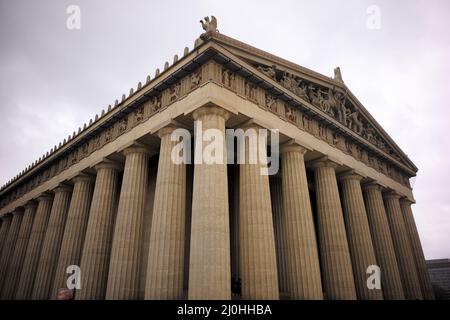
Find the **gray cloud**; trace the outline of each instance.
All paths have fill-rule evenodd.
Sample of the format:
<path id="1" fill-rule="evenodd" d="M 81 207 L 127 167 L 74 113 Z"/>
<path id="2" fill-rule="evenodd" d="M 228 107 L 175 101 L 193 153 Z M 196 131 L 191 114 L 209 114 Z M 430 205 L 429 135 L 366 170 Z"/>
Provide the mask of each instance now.
<path id="1" fill-rule="evenodd" d="M 450 8 L 448 1 L 291 1 L 163 1 L 46 1 L 0 0 L 0 7 L 0 136 L 0 181 L 4 182 L 58 143 L 126 92 L 163 64 L 186 46 L 192 47 L 194 40 L 202 32 L 198 19 L 213 13 L 218 19 L 220 32 L 330 76 L 335 65 L 341 66 L 344 80 L 358 98 L 416 164 L 420 170 L 413 187 L 417 203 L 414 208 L 416 220 L 427 258 L 450 257 L 450 209 L 449 196 L 450 166 L 448 133 L 450 92 L 448 88 L 450 46 L 448 32 L 450 25 L 446 16 Z M 81 31 L 69 31 L 66 27 L 66 8 L 70 3 L 81 7 Z M 366 27 L 367 7 L 374 4 L 381 8 L 381 30 L 370 30 Z"/>

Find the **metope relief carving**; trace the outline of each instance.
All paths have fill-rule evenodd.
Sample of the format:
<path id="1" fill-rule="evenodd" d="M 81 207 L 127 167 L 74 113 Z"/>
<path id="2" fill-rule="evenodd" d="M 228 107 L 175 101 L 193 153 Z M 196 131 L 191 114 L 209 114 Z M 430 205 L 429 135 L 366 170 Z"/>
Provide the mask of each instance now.
<path id="1" fill-rule="evenodd" d="M 245 81 L 244 84 L 245 92 L 245 96 L 251 100 L 255 101 L 257 100 L 256 93 L 256 86 L 254 83 L 247 81 Z"/>
<path id="2" fill-rule="evenodd" d="M 128 118 L 126 115 L 124 118 L 119 121 L 119 125 L 118 129 L 119 133 L 122 133 L 126 131 L 128 127 Z"/>
<path id="3" fill-rule="evenodd" d="M 229 88 L 234 89 L 236 89 L 235 74 L 230 70 L 223 68 L 222 73 L 222 84 Z"/>
<path id="4" fill-rule="evenodd" d="M 181 85 L 179 82 L 173 85 L 169 88 L 169 102 L 173 102 L 177 100 L 180 97 Z"/>
<path id="5" fill-rule="evenodd" d="M 285 115 L 286 119 L 290 121 L 291 122 L 295 123 L 297 122 L 297 118 L 296 109 L 293 107 L 286 104 L 284 105 Z"/>
<path id="6" fill-rule="evenodd" d="M 145 107 L 141 106 L 137 108 L 134 112 L 135 121 L 137 122 L 141 122 L 144 118 L 144 108 Z"/>
<path id="7" fill-rule="evenodd" d="M 277 101 L 276 97 L 266 92 L 265 95 L 265 107 L 269 109 L 271 111 L 275 113 L 277 113 Z"/>
<path id="8" fill-rule="evenodd" d="M 202 80 L 202 70 L 203 69 L 199 68 L 190 75 L 190 88 L 193 89 L 199 86 Z"/>
<path id="9" fill-rule="evenodd" d="M 112 139 L 114 127 L 112 126 L 110 127 L 108 127 L 105 132 L 105 142 L 107 143 L 111 141 Z"/>
<path id="10" fill-rule="evenodd" d="M 162 105 L 161 99 L 161 95 L 157 95 L 159 96 L 153 96 L 150 100 L 151 111 L 152 113 L 156 112 L 160 110 Z"/>

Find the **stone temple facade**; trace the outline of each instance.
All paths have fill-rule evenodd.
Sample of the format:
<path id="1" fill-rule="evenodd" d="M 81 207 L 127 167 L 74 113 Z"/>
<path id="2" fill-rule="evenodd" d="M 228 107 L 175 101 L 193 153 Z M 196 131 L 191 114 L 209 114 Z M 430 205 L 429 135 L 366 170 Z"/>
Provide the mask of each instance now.
<path id="1" fill-rule="evenodd" d="M 433 299 L 433 293 L 411 207 L 415 200 L 408 180 L 416 174 L 417 168 L 344 84 L 339 67 L 330 78 L 226 36 L 218 32 L 216 18 L 201 21 L 205 31 L 196 42 L 193 50 L 185 49 L 182 57 L 175 56 L 173 62 L 122 97 L 19 174 L 0 189 L 0 295 L 2 299 L 55 299 L 60 288 L 67 288 L 71 266 L 79 266 L 79 286 L 72 291 L 76 299 Z M 231 161 L 174 163 L 172 154 L 179 141 L 171 139 L 178 128 L 194 133 L 194 123 L 201 123 L 203 130 L 211 129 L 225 138 L 225 129 L 278 129 L 279 170 L 272 175 L 260 174 L 265 164 Z M 192 155 L 207 149 L 208 143 L 200 143 L 191 143 Z M 264 158 L 276 141 L 268 139 L 262 148 Z M 226 161 L 227 147 L 217 153 Z M 243 146 L 245 158 L 249 153 L 249 143 Z"/>

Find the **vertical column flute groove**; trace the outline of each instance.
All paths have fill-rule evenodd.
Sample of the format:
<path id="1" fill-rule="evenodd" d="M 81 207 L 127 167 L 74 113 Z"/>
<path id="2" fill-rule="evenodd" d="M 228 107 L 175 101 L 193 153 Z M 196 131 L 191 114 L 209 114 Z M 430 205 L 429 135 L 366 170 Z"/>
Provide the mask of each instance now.
<path id="1" fill-rule="evenodd" d="M 65 224 L 70 203 L 72 187 L 61 185 L 54 190 L 55 194 L 51 211 L 50 217 L 45 235 L 44 241 L 42 248 L 31 298 L 34 300 L 42 300 L 50 298 L 50 291 L 52 287 L 54 277 L 62 240 L 64 233 Z"/>
<path id="2" fill-rule="evenodd" d="M 200 131 L 201 136 L 196 137 L 192 209 L 189 274 L 188 295 L 189 299 L 231 299 L 230 235 L 228 201 L 226 150 L 225 135 L 225 122 L 229 116 L 228 112 L 218 107 L 203 107 L 194 111 L 193 115 L 198 130 L 200 125 L 204 129 Z M 223 158 L 219 162 L 210 164 L 203 161 L 199 162 L 198 156 L 203 154 L 205 147 L 198 142 L 203 140 L 203 131 L 209 129 L 218 130 L 222 135 L 218 143 L 223 145 Z"/>
<path id="3" fill-rule="evenodd" d="M 404 220 L 406 230 L 409 237 L 410 242 L 413 254 L 422 291 L 423 298 L 427 300 L 434 300 L 434 294 L 424 255 L 418 231 L 415 223 L 414 218 L 411 207 L 412 202 L 406 199 L 401 199 L 400 204 Z"/>
<path id="4" fill-rule="evenodd" d="M 82 288 L 74 298 L 78 300 L 99 300 L 105 298 L 109 263 L 112 241 L 116 205 L 118 194 L 118 176 L 119 166 L 113 162 L 106 160 L 95 166 L 97 173 L 92 201 L 82 254 L 80 268 L 82 271 Z"/>
<path id="5" fill-rule="evenodd" d="M 145 294 L 145 299 L 181 299 L 183 295 L 184 238 L 185 232 L 186 175 L 186 163 L 175 164 L 171 156 L 173 147 L 180 142 L 171 140 L 171 134 L 177 128 L 171 127 L 165 127 L 158 132 L 161 142 L 157 175 L 150 241 Z"/>
<path id="6" fill-rule="evenodd" d="M 27 300 L 31 298 L 36 272 L 38 265 L 42 247 L 51 211 L 53 199 L 53 196 L 47 194 L 43 194 L 37 198 L 38 203 L 29 241 L 27 246 L 23 264 L 18 281 L 17 290 L 14 297 L 19 300 Z"/>
<path id="7" fill-rule="evenodd" d="M 142 227 L 144 219 L 145 201 L 145 197 L 147 194 L 149 162 L 149 152 L 145 147 L 139 146 L 132 146 L 124 150 L 125 160 L 124 174 L 122 183 L 112 245 L 106 295 L 106 299 L 137 299 L 139 294 L 140 269 L 143 240 L 143 232 Z"/>
<path id="8" fill-rule="evenodd" d="M 319 255 L 318 250 L 310 200 L 304 159 L 305 149 L 298 145 L 294 144 L 283 146 L 281 151 L 282 161 L 282 192 L 283 210 L 282 220 L 283 232 L 285 236 L 287 249 L 287 270 L 289 287 L 289 291 L 292 299 L 303 299 L 312 300 L 323 299 L 322 287 L 320 271 Z"/>
<path id="9" fill-rule="evenodd" d="M 287 255 L 286 238 L 284 232 L 282 217 L 283 216 L 282 193 L 282 183 L 280 174 L 278 174 L 269 176 L 269 180 L 270 188 L 273 217 L 274 232 L 277 261 L 277 265 L 279 288 L 280 293 L 287 294 L 289 293 L 288 285 Z"/>
<path id="10" fill-rule="evenodd" d="M 335 171 L 336 165 L 330 161 L 326 160 L 318 160 L 313 163 L 315 178 L 317 205 L 318 236 L 319 240 L 323 278 L 323 284 L 326 298 L 336 300 L 351 300 L 356 299 L 356 292 L 347 238 L 341 205 Z"/>
<path id="11" fill-rule="evenodd" d="M 416 300 L 422 298 L 421 290 L 413 255 L 404 223 L 399 201 L 400 196 L 393 192 L 384 195 L 386 211 L 390 228 L 400 273 L 406 299 Z"/>
<path id="12" fill-rule="evenodd" d="M 7 276 L 6 272 L 8 269 L 15 247 L 19 232 L 23 217 L 24 212 L 23 208 L 18 208 L 13 211 L 12 215 L 12 219 L 1 255 L 0 260 L 0 288 L 2 288 L 4 282 Z"/>
<path id="13" fill-rule="evenodd" d="M 36 212 L 37 204 L 34 200 L 25 205 L 25 209 L 20 229 L 18 235 L 15 248 L 8 268 L 6 274 L 7 276 L 4 283 L 2 291 L 2 299 L 8 300 L 13 299 L 23 265 L 24 260 L 28 243 L 30 237 L 33 224 L 33 220 Z"/>
<path id="14" fill-rule="evenodd" d="M 376 257 L 381 273 L 381 280 L 383 295 L 384 299 L 391 300 L 403 300 L 405 297 L 399 271 L 395 252 L 390 231 L 386 213 L 383 202 L 381 191 L 382 187 L 374 183 L 363 185 L 363 192 L 369 225 Z"/>
<path id="15" fill-rule="evenodd" d="M 381 300 L 383 297 L 381 289 L 369 289 L 367 285 L 367 268 L 372 265 L 378 265 L 376 259 L 371 237 L 360 181 L 362 177 L 351 172 L 340 175 L 339 179 L 341 184 L 342 196 L 342 202 L 348 240 L 352 261 L 355 282 L 358 299 L 367 300 Z"/>
<path id="16" fill-rule="evenodd" d="M 256 164 L 250 163 L 250 152 L 258 152 L 259 156 L 266 155 L 266 146 L 261 144 L 256 147 L 258 127 L 251 126 L 244 129 L 249 135 L 255 137 L 242 142 L 245 143 L 245 162 L 239 166 L 240 174 L 239 212 L 240 256 L 240 270 L 242 282 L 242 299 L 279 299 L 279 293 L 273 223 L 268 176 L 261 173 L 261 169 L 265 167 L 257 160 Z M 258 150 L 263 147 L 265 150 Z"/>
<path id="17" fill-rule="evenodd" d="M 2 223 L 0 233 L 0 259 L 2 255 L 1 254 L 7 238 L 9 229 L 12 221 L 12 215 L 10 214 L 6 214 L 2 216 Z"/>
<path id="18" fill-rule="evenodd" d="M 73 178 L 74 185 L 70 204 L 67 216 L 66 224 L 62 241 L 54 279 L 51 294 L 51 299 L 56 299 L 59 289 L 67 287 L 66 283 L 68 275 L 66 272 L 67 267 L 71 265 L 80 266 L 81 252 L 83 246 L 91 201 L 92 197 L 93 181 L 93 177 L 85 174 L 80 174 Z"/>

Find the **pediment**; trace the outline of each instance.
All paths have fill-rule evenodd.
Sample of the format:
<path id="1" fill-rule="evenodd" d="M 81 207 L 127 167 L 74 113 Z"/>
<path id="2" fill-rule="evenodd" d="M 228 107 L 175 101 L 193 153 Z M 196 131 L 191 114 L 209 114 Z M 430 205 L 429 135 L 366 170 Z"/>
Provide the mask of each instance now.
<path id="1" fill-rule="evenodd" d="M 344 83 L 339 69 L 335 69 L 335 78 L 327 77 L 318 73 L 228 37 L 220 34 L 216 34 L 210 39 L 218 43 L 233 55 L 252 67 L 252 71 L 258 76 L 264 76 L 268 78 L 274 83 L 293 93 L 301 103 L 318 110 L 332 118 L 337 126 L 350 131 L 362 138 L 367 145 L 408 169 L 409 175 L 414 176 L 417 171 L 417 167 L 412 162 L 359 101 Z"/>

